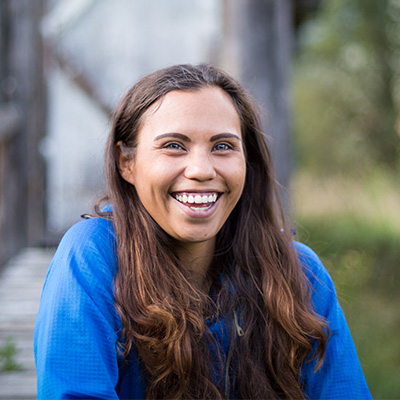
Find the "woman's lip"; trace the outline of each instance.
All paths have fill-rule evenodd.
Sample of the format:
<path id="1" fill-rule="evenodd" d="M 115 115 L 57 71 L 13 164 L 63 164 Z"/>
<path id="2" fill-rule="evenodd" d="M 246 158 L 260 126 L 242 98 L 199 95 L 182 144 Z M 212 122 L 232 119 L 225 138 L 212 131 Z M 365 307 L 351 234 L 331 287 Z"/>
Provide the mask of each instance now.
<path id="1" fill-rule="evenodd" d="M 176 202 L 176 203 L 184 213 L 188 216 L 192 218 L 206 218 L 210 216 L 214 213 L 217 208 L 220 197 L 219 194 L 215 202 L 205 203 L 187 203 L 189 202 L 184 203 L 178 200 L 175 196 L 171 195 Z M 194 193 L 193 191 L 189 193 Z"/>

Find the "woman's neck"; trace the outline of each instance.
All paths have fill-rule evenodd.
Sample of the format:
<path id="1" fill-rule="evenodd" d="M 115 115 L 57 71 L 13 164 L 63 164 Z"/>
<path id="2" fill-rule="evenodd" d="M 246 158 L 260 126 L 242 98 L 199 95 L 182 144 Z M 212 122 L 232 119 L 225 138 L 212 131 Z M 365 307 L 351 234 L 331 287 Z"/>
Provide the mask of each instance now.
<path id="1" fill-rule="evenodd" d="M 208 273 L 211 266 L 214 255 L 215 245 L 215 241 L 206 241 L 208 242 L 194 243 L 185 243 L 184 245 L 180 245 L 177 250 L 178 256 L 180 260 L 187 270 L 191 273 L 195 283 L 207 293 L 209 290 L 211 282 L 208 281 Z"/>

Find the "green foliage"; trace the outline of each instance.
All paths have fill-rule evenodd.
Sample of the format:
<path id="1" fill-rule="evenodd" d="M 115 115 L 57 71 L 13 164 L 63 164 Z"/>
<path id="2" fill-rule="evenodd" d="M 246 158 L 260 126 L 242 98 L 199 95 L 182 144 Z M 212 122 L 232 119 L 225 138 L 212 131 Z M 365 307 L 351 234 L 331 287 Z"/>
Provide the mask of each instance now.
<path id="1" fill-rule="evenodd" d="M 293 83 L 296 139 L 302 165 L 311 168 L 317 168 L 323 173 L 353 169 L 362 171 L 377 163 L 381 163 L 393 169 L 399 166 L 400 139 L 398 118 L 400 106 L 400 2 L 391 0 L 325 0 L 321 11 L 315 18 L 304 25 L 301 31 L 298 56 L 295 65 L 295 74 Z"/>
<path id="2" fill-rule="evenodd" d="M 309 170 L 300 172 L 295 175 L 292 189 L 295 204 L 296 226 L 299 240 L 307 244 L 316 251 L 333 278 L 337 291 L 339 300 L 344 310 L 368 384 L 374 398 L 381 399 L 400 399 L 400 338 L 398 332 L 400 324 L 400 292 L 397 285 L 400 280 L 400 215 L 398 208 L 400 201 L 400 180 L 398 175 L 388 173 L 385 169 L 375 167 L 373 172 L 362 178 L 351 178 L 347 175 L 340 175 L 318 178 L 318 174 L 313 175 Z"/>
<path id="3" fill-rule="evenodd" d="M 332 217 L 327 216 L 320 218 L 311 217 L 299 218 L 299 238 L 316 250 L 331 274 L 337 289 L 339 300 L 343 308 L 354 339 L 367 381 L 374 398 L 395 399 L 400 398 L 400 342 L 398 334 L 400 323 L 400 295 L 397 284 L 400 280 L 400 232 L 396 233 L 385 224 L 374 223 L 365 219 L 345 215 Z"/>
<path id="4" fill-rule="evenodd" d="M 295 179 L 293 191 L 300 240 L 309 245 L 319 254 L 334 280 L 340 301 L 349 324 L 367 380 L 374 398 L 385 399 L 400 399 L 400 341 L 398 331 L 400 324 L 400 293 L 398 289 L 400 278 L 400 142 L 400 0 L 322 0 L 321 11 L 301 28 L 298 52 L 295 62 L 293 81 L 295 138 L 301 169 Z"/>
<path id="5" fill-rule="evenodd" d="M 334 216 L 327 215 L 322 218 L 310 216 L 300 222 L 301 237 L 306 237 L 306 231 L 309 237 L 308 241 L 315 250 L 326 260 L 328 268 L 338 281 L 338 290 L 346 293 L 348 288 L 351 287 L 352 293 L 369 290 L 386 295 L 389 293 L 394 296 L 400 296 L 398 292 L 398 283 L 400 279 L 400 232 L 395 232 L 385 224 L 352 215 Z"/>
<path id="6" fill-rule="evenodd" d="M 18 351 L 15 344 L 10 337 L 0 348 L 0 372 L 7 372 L 18 371 L 22 369 L 21 365 L 16 362 L 15 358 L 18 353 Z"/>

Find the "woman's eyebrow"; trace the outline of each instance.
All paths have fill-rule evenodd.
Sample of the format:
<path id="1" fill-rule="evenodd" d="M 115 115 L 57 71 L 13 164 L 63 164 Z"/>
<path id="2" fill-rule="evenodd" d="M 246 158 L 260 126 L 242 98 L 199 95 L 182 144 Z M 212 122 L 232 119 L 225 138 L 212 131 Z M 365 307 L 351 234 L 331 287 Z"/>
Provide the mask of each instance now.
<path id="1" fill-rule="evenodd" d="M 186 135 L 179 133 L 173 132 L 169 132 L 171 133 L 166 133 L 158 135 L 154 139 L 155 142 L 164 138 L 173 138 L 188 142 L 191 142 L 191 138 Z M 230 133 L 221 133 L 219 134 L 213 135 L 210 139 L 211 142 L 216 141 L 222 139 L 235 139 L 241 141 L 241 138 L 237 135 Z"/>
<path id="2" fill-rule="evenodd" d="M 183 134 L 179 133 L 172 132 L 170 133 L 166 133 L 159 135 L 154 138 L 154 141 L 158 141 L 159 140 L 167 137 L 179 139 L 183 141 L 190 142 L 191 140 L 189 137 Z"/>
<path id="3" fill-rule="evenodd" d="M 227 139 L 231 138 L 236 139 L 240 141 L 242 140 L 240 137 L 234 134 L 230 133 L 220 133 L 215 135 L 210 138 L 210 141 L 214 141 L 222 139 Z"/>

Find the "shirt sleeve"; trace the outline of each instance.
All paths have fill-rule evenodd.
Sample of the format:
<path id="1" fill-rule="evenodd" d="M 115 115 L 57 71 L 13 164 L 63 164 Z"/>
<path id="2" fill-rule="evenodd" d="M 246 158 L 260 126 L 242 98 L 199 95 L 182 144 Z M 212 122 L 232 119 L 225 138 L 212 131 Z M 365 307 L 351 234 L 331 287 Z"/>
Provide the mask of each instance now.
<path id="1" fill-rule="evenodd" d="M 85 398 L 118 399 L 115 389 L 118 379 L 118 355 L 116 343 L 121 325 L 119 317 L 114 305 L 113 282 L 116 271 L 115 238 L 110 222 L 99 218 L 80 221 L 68 231 L 62 239 L 50 266 L 44 285 L 34 333 L 34 349 L 37 371 L 38 399 L 80 399 Z"/>
<path id="2" fill-rule="evenodd" d="M 313 307 L 317 314 L 324 318 L 329 325 L 330 333 L 323 365 L 318 371 L 314 372 L 316 365 L 316 361 L 309 361 L 304 364 L 301 376 L 304 387 L 306 398 L 311 400 L 316 399 L 372 399 L 359 362 L 354 343 L 341 308 L 338 301 L 334 285 L 329 274 L 315 253 L 305 245 L 296 242 L 295 246 L 301 262 L 311 284 L 311 295 Z"/>

